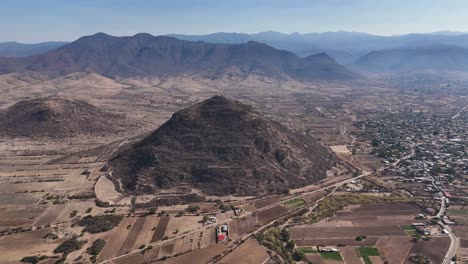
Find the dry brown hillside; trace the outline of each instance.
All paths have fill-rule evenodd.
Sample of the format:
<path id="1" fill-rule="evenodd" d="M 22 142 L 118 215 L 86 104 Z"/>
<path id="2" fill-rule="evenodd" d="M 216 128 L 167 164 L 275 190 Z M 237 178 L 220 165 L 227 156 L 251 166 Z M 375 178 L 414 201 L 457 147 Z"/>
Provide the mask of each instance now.
<path id="1" fill-rule="evenodd" d="M 326 177 L 326 170 L 330 169 L 335 161 L 334 157 L 321 145 L 312 138 L 291 132 L 283 126 L 266 118 L 253 110 L 248 106 L 221 96 L 217 96 L 175 113 L 171 119 L 147 137 L 128 147 L 111 160 L 110 164 L 113 169 L 113 176 L 119 178 L 128 192 L 138 194 L 154 193 L 161 189 L 174 187 L 182 184 L 200 188 L 204 193 L 219 195 L 233 194 L 250 195 L 278 192 L 316 182 Z"/>

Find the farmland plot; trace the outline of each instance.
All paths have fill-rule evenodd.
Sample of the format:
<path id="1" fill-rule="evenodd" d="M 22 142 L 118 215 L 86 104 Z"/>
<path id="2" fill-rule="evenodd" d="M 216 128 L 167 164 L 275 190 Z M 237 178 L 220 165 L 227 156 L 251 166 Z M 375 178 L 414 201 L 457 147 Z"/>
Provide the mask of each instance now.
<path id="1" fill-rule="evenodd" d="M 135 218 L 123 218 L 119 225 L 111 231 L 111 235 L 102 251 L 98 257 L 98 260 L 101 261 L 110 259 L 118 255 L 119 250 L 126 238 L 129 233 L 128 226 L 133 224 L 136 220 Z"/>
<path id="2" fill-rule="evenodd" d="M 269 257 L 269 256 L 265 248 L 259 245 L 255 239 L 249 239 L 226 256 L 218 263 L 231 264 L 241 263 L 246 264 L 251 264 L 264 263 Z"/>

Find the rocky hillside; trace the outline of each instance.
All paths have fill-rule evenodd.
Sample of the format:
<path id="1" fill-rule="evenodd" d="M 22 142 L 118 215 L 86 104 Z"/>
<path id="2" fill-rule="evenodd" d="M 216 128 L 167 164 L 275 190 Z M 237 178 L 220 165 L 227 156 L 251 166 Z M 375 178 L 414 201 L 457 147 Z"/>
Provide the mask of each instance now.
<path id="1" fill-rule="evenodd" d="M 258 195 L 267 193 L 282 192 L 288 189 L 314 183 L 326 177 L 326 170 L 330 169 L 335 161 L 327 149 L 311 138 L 291 132 L 283 126 L 266 118 L 248 106 L 221 96 L 216 96 L 198 104 L 175 113 L 172 118 L 144 139 L 125 148 L 110 161 L 114 177 L 120 179 L 127 191 L 136 194 L 144 194 L 155 193 L 159 190 L 184 185 L 200 188 L 205 194 L 224 195 L 230 194 L 249 195 Z"/>
<path id="2" fill-rule="evenodd" d="M 113 133 L 118 133 L 122 131 L 127 127 L 135 125 L 131 122 L 128 122 L 124 116 L 107 112 L 86 102 L 78 100 L 71 100 L 59 97 L 46 97 L 35 99 L 21 101 L 0 112 L 0 135 L 5 136 L 10 136 L 33 137 L 37 138 L 41 137 L 62 138 L 83 135 L 93 135 Z"/>

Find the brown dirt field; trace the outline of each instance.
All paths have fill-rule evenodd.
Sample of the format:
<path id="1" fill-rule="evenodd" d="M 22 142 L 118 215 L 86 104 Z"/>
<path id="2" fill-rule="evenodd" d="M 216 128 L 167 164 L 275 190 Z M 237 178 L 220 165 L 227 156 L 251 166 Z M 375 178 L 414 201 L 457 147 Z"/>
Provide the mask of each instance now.
<path id="1" fill-rule="evenodd" d="M 463 248 L 468 248 L 468 239 L 461 239 L 460 242 L 460 247 Z"/>
<path id="2" fill-rule="evenodd" d="M 28 206 L 35 205 L 41 198 L 44 194 L 42 193 L 23 193 L 1 194 L 0 192 L 0 207 L 7 208 L 17 208 L 21 206 Z"/>
<path id="3" fill-rule="evenodd" d="M 119 251 L 116 256 L 122 255 L 128 252 L 133 248 L 136 241 L 143 227 L 146 218 L 140 217 L 136 219 L 136 220 L 132 226 Z"/>
<path id="4" fill-rule="evenodd" d="M 16 219 L 33 218 L 40 216 L 46 209 L 45 207 L 26 207 L 28 208 L 14 209 L 8 209 L 2 210 L 0 216 L 0 220 Z"/>
<path id="5" fill-rule="evenodd" d="M 373 264 L 384 264 L 384 262 L 380 256 L 369 256 L 370 259 Z"/>
<path id="6" fill-rule="evenodd" d="M 385 259 L 391 263 L 403 263 L 408 253 L 413 245 L 409 237 L 381 237 L 378 242 L 376 246 L 381 254 Z"/>
<path id="7" fill-rule="evenodd" d="M 304 227 L 294 227 L 290 229 L 291 234 L 291 238 L 295 240 L 307 239 L 328 238 L 344 238 L 346 237 L 355 238 L 356 236 L 363 235 L 370 237 L 375 236 L 404 236 L 406 235 L 402 229 L 398 226 L 379 226 L 357 227 L 319 227 L 308 226 Z"/>
<path id="8" fill-rule="evenodd" d="M 53 223 L 61 213 L 67 205 L 65 204 L 61 204 L 57 205 L 52 205 L 49 207 L 47 209 L 39 218 L 34 225 L 37 226 L 44 226 Z"/>
<path id="9" fill-rule="evenodd" d="M 169 222 L 170 218 L 171 217 L 163 216 L 161 217 L 160 217 L 157 225 L 152 237 L 151 242 L 152 243 L 159 241 L 163 239 Z"/>
<path id="10" fill-rule="evenodd" d="M 110 238 L 106 241 L 106 245 L 101 252 L 98 257 L 98 261 L 108 260 L 116 256 L 123 243 L 127 236 L 130 231 L 126 229 L 128 225 L 133 225 L 134 221 L 136 221 L 136 218 L 123 218 L 120 224 L 115 228 L 111 232 Z"/>
<path id="11" fill-rule="evenodd" d="M 345 247 L 341 249 L 341 254 L 345 263 L 350 264 L 362 264 L 362 262 L 361 258 L 357 256 L 356 249 L 353 247 Z"/>
<path id="12" fill-rule="evenodd" d="M 133 250 L 137 249 L 140 246 L 149 243 L 151 238 L 153 234 L 153 230 L 152 229 L 156 227 L 158 222 L 158 218 L 153 216 L 147 216 L 146 218 L 145 216 L 145 221 L 141 230 L 136 240 L 132 249 Z"/>
<path id="13" fill-rule="evenodd" d="M 415 203 L 377 203 L 373 204 L 363 204 L 353 210 L 356 211 L 389 211 L 393 210 L 400 211 L 413 211 L 418 212 L 422 209 Z"/>
<path id="14" fill-rule="evenodd" d="M 200 241 L 200 247 L 202 248 L 207 247 L 216 243 L 216 239 L 215 236 L 216 236 L 214 228 L 210 228 L 208 229 L 204 229 L 203 232 L 202 237 Z"/>
<path id="15" fill-rule="evenodd" d="M 46 242 L 42 241 L 42 237 L 48 233 L 51 229 L 42 229 L 33 231 L 14 234 L 0 237 L 0 261 L 13 262 L 18 263 L 21 258 L 25 256 L 32 255 L 42 254 L 47 255 L 57 247 L 65 239 L 60 239 L 53 241 L 48 241 Z"/>
<path id="16" fill-rule="evenodd" d="M 257 217 L 260 224 L 260 225 L 264 225 L 278 218 L 279 217 L 284 215 L 288 213 L 288 212 L 287 208 L 280 205 L 278 205 L 271 208 L 258 212 L 257 213 Z"/>
<path id="17" fill-rule="evenodd" d="M 161 247 L 161 249 L 159 255 L 160 257 L 169 256 L 173 255 L 174 253 L 174 249 L 176 242 L 173 240 L 165 242 L 164 242 Z"/>
<path id="18" fill-rule="evenodd" d="M 24 232 L 8 235 L 6 235 L 2 237 L 0 237 L 0 243 L 12 242 L 29 241 L 41 240 L 45 235 L 51 231 L 51 229 L 49 228 L 43 228 L 45 229 L 41 229 L 28 232 Z"/>
<path id="19" fill-rule="evenodd" d="M 55 249 L 62 241 L 58 240 L 59 241 L 49 242 L 45 243 L 40 241 L 30 242 L 25 242 L 13 244 L 9 243 L 0 243 L 1 261 L 8 263 L 22 263 L 18 261 L 20 261 L 24 256 L 39 255 L 39 254 L 43 255 L 47 255 Z"/>
<path id="20" fill-rule="evenodd" d="M 47 192 L 54 189 L 57 186 L 58 182 L 35 182 L 33 183 L 9 184 L 0 184 L 0 193 L 14 193 L 26 191 L 31 192 L 39 191 L 43 191 Z"/>
<path id="21" fill-rule="evenodd" d="M 342 239 L 338 238 L 332 239 L 312 239 L 298 240 L 294 240 L 297 246 L 315 246 L 319 245 L 330 246 L 337 246 L 338 244 L 342 244 L 346 246 L 373 246 L 377 243 L 378 239 L 377 237 L 370 237 L 362 241 L 357 241 L 354 239 Z"/>
<path id="22" fill-rule="evenodd" d="M 195 250 L 186 254 L 175 257 L 170 258 L 166 260 L 157 262 L 155 263 L 174 264 L 193 264 L 195 259 L 199 263 L 206 263 L 214 257 L 224 252 L 228 248 L 228 244 L 223 243 L 221 244 L 216 244 L 212 246 L 206 248 Z"/>
<path id="23" fill-rule="evenodd" d="M 258 209 L 274 204 L 279 202 L 282 200 L 286 199 L 286 197 L 270 196 L 272 197 L 263 198 L 254 202 L 254 206 Z"/>
<path id="24" fill-rule="evenodd" d="M 190 233 L 192 234 L 187 234 L 183 239 L 181 248 L 178 248 L 174 247 L 174 251 L 173 252 L 174 254 L 178 253 L 182 253 L 187 252 L 192 250 L 192 246 L 195 240 L 195 233 Z M 178 240 L 180 240 L 179 238 Z"/>
<path id="25" fill-rule="evenodd" d="M 269 256 L 265 248 L 259 245 L 255 239 L 249 239 L 230 253 L 223 258 L 219 263 L 230 264 L 235 264 L 239 263 L 248 264 L 255 264 L 264 263 L 269 257 Z"/>
<path id="26" fill-rule="evenodd" d="M 245 218 L 245 220 L 241 220 L 229 223 L 230 233 L 230 235 L 232 239 L 236 239 L 241 238 L 254 230 L 256 225 L 257 225 L 257 218 L 254 216 L 250 215 Z"/>
<path id="27" fill-rule="evenodd" d="M 465 239 L 468 239 L 468 226 L 463 226 L 457 225 L 452 227 L 453 230 L 457 236 L 457 237 Z"/>
<path id="28" fill-rule="evenodd" d="M 169 237 L 174 236 L 174 232 L 178 230 L 177 234 L 179 234 L 199 228 L 203 226 L 204 225 L 200 222 L 202 221 L 202 216 L 184 216 L 180 217 L 172 217 L 169 222 L 167 226 L 165 234 Z"/>
<path id="29" fill-rule="evenodd" d="M 149 263 L 153 261 L 158 259 L 159 257 L 159 253 L 161 249 L 161 246 L 159 245 L 157 246 L 156 246 L 152 249 L 145 252 L 143 259 L 143 263 Z M 140 254 L 139 252 L 138 254 Z"/>
<path id="30" fill-rule="evenodd" d="M 24 219 L 14 219 L 0 220 L 0 230 L 3 229 L 9 229 L 6 227 L 15 227 L 20 226 L 25 227 L 30 226 L 34 223 L 35 219 L 26 219 L 22 218 Z"/>
<path id="31" fill-rule="evenodd" d="M 414 254 L 422 254 L 430 258 L 433 263 L 442 263 L 445 256 L 449 247 L 451 242 L 449 237 L 440 237 L 434 238 L 428 241 L 419 241 L 414 244 L 410 251 L 408 256 Z"/>
<path id="32" fill-rule="evenodd" d="M 319 191 L 321 192 L 316 192 L 302 196 L 301 198 L 308 203 L 314 202 L 318 200 L 324 196 L 324 195 L 328 193 L 325 191 Z"/>
<path id="33" fill-rule="evenodd" d="M 129 205 L 130 203 L 131 198 L 124 195 L 116 191 L 115 187 L 113 182 L 106 177 L 102 175 L 96 183 L 94 189 L 96 196 L 99 200 L 108 202 L 111 204 L 124 204 Z"/>
<path id="34" fill-rule="evenodd" d="M 67 204 L 67 206 L 63 209 L 61 213 L 53 222 L 53 223 L 57 223 L 68 222 L 71 220 L 70 215 L 73 211 L 73 210 L 77 210 L 79 214 L 84 214 L 87 209 L 91 207 L 92 209 L 93 207 L 93 213 L 94 213 L 99 210 L 95 205 L 94 199 L 90 201 L 73 201 Z M 107 209 L 103 209 L 101 210 L 105 210 Z"/>
<path id="35" fill-rule="evenodd" d="M 307 253 L 306 255 L 305 253 L 306 260 L 310 262 L 310 263 L 319 264 L 324 264 L 324 262 L 320 254 L 318 253 Z M 360 262 L 359 264 L 361 264 Z"/>
<path id="36" fill-rule="evenodd" d="M 246 204 L 242 206 L 244 210 L 245 211 L 250 212 L 256 210 L 256 208 L 254 204 Z"/>
<path id="37" fill-rule="evenodd" d="M 116 260 L 112 261 L 112 263 L 119 264 L 138 264 L 143 263 L 143 261 L 144 255 L 139 252 L 137 252 L 120 258 Z"/>

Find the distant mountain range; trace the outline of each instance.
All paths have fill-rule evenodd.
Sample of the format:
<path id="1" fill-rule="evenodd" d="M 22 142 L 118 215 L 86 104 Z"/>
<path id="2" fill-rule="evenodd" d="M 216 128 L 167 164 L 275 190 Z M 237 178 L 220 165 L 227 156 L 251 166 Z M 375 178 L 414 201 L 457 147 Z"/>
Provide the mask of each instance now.
<path id="1" fill-rule="evenodd" d="M 131 37 L 115 37 L 101 33 L 90 36 L 83 37 L 72 43 L 54 42 L 34 44 L 0 43 L 0 54 L 8 54 L 13 57 L 24 56 L 37 53 L 48 53 L 25 58 L 0 58 L 0 73 L 28 70 L 59 74 L 81 71 L 93 72 L 110 77 L 119 76 L 186 74 L 203 74 L 210 79 L 225 75 L 235 78 L 242 78 L 250 74 L 289 77 L 299 80 L 341 80 L 357 78 L 359 76 L 335 62 L 352 67 L 356 70 L 378 72 L 421 71 L 429 70 L 440 71 L 468 71 L 465 59 L 468 46 L 468 33 L 444 31 L 424 34 L 413 34 L 390 36 L 378 36 L 365 33 L 340 31 L 334 32 L 300 34 L 298 33 L 286 34 L 269 31 L 254 34 L 234 33 L 216 33 L 205 35 L 182 35 L 154 36 L 142 33 Z"/>
<path id="2" fill-rule="evenodd" d="M 416 46 L 376 51 L 371 52 L 357 60 L 354 66 L 362 70 L 373 72 L 390 72 L 397 73 L 404 72 L 406 73 L 411 72 L 434 71 L 440 72 L 459 71 L 459 72 L 468 71 L 468 49 L 456 46 L 440 45 L 432 45 L 430 46 Z"/>
<path id="3" fill-rule="evenodd" d="M 233 33 L 216 33 L 205 35 L 183 35 L 177 34 L 169 35 L 177 38 L 195 41 L 199 40 L 214 43 L 244 43 L 248 41 L 256 41 L 264 43 L 278 49 L 284 49 L 292 52 L 299 56 L 304 57 L 318 53 L 325 53 L 334 58 L 337 62 L 345 65 L 355 62 L 358 58 L 371 52 L 386 49 L 391 49 L 409 46 L 436 45 L 453 45 L 468 48 L 468 34 L 460 32 L 450 32 L 446 31 L 423 34 L 413 34 L 390 36 L 378 36 L 365 33 L 340 31 L 335 32 L 313 33 L 301 34 L 297 33 L 287 34 L 271 31 L 253 34 Z"/>
<path id="4" fill-rule="evenodd" d="M 15 42 L 4 42 L 0 44 L 0 57 L 22 57 L 40 54 L 50 51 L 67 44 L 67 42 L 46 42 L 34 44 L 26 44 Z"/>
<path id="5" fill-rule="evenodd" d="M 278 50 L 262 43 L 251 41 L 244 44 L 218 44 L 180 40 L 172 37 L 162 36 L 154 36 L 143 33 L 128 37 L 116 37 L 101 33 L 93 35 L 82 37 L 76 41 L 65 45 L 59 48 L 40 55 L 18 58 L 0 58 L 0 73 L 6 73 L 26 71 L 33 71 L 53 75 L 62 75 L 77 72 L 91 72 L 110 77 L 158 76 L 183 75 L 201 75 L 205 77 L 214 79 L 226 76 L 233 78 L 244 78 L 252 74 L 276 78 L 291 78 L 302 81 L 325 80 L 347 80 L 359 78 L 360 76 L 337 63 L 330 57 L 323 53 L 301 58 L 288 51 Z"/>

